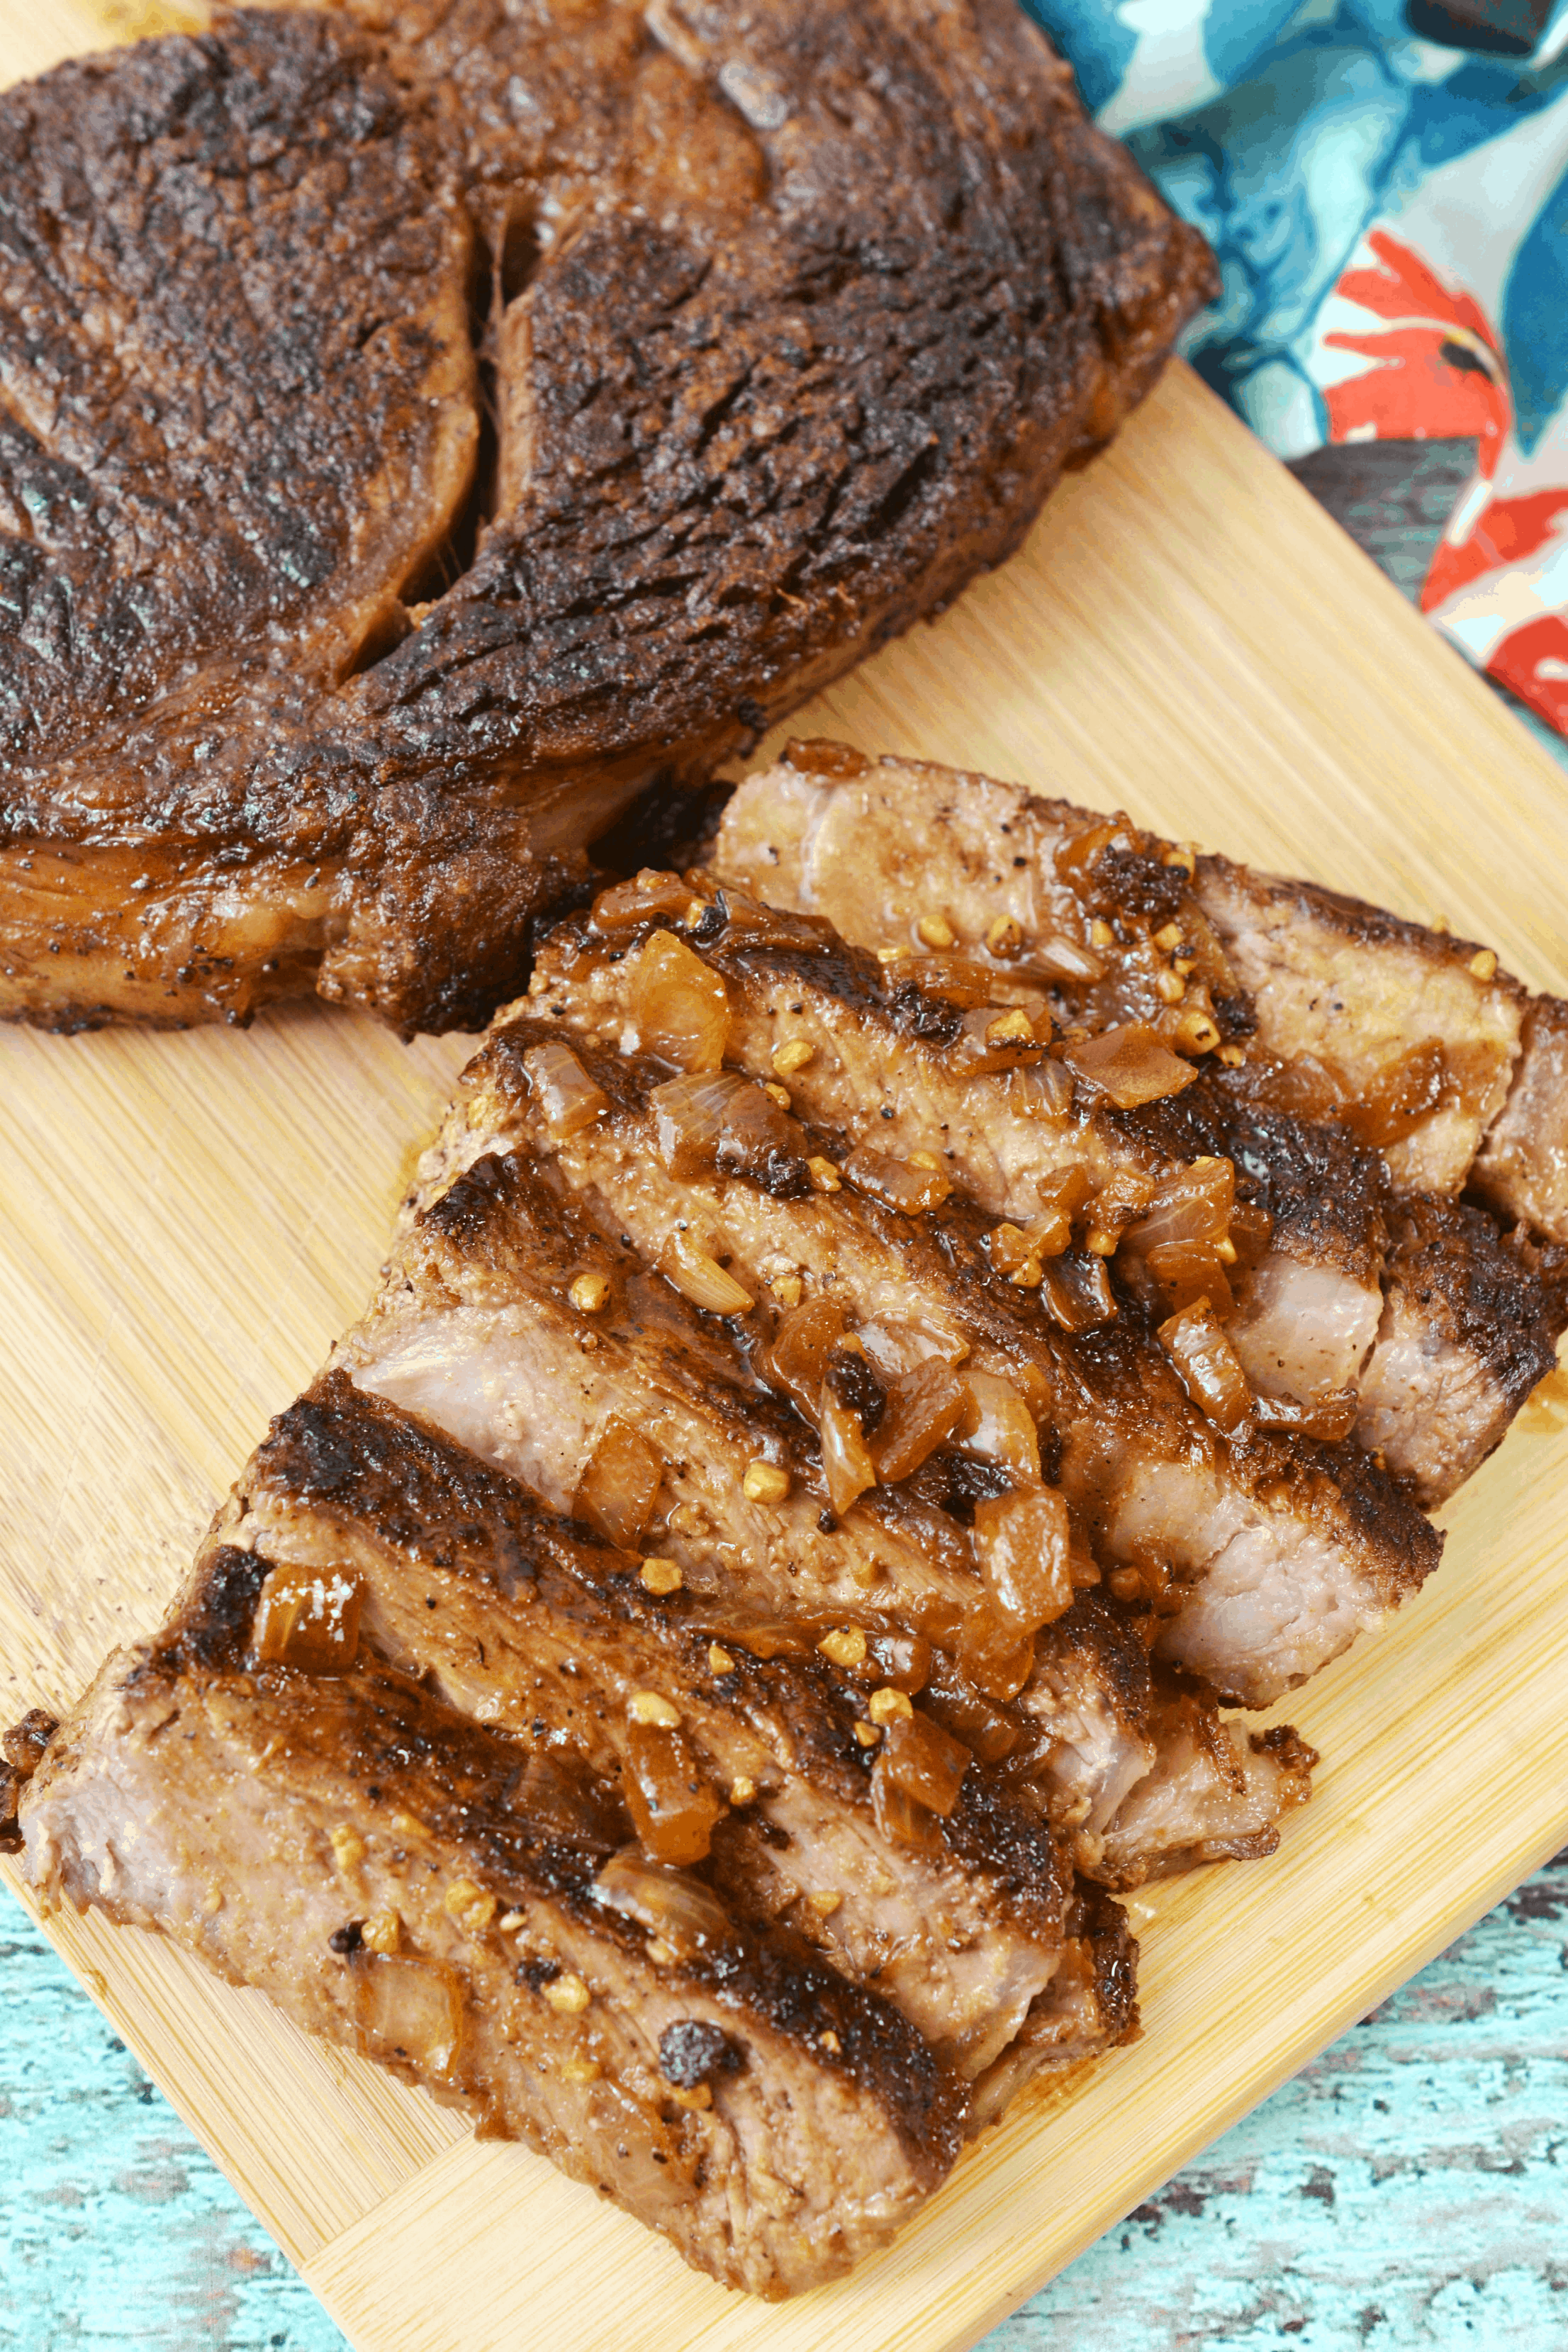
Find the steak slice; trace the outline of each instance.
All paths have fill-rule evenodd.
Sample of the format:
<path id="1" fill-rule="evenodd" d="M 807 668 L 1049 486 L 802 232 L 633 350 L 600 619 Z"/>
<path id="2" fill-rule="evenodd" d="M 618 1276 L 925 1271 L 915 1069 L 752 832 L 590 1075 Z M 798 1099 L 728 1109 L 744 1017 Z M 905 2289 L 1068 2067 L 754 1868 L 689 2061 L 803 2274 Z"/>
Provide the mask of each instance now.
<path id="1" fill-rule="evenodd" d="M 581 867 L 577 854 L 645 787 L 689 782 L 1016 547 L 1053 482 L 1110 436 L 1215 281 L 1207 250 L 1080 110 L 1068 71 L 1012 0 L 878 0 L 860 9 L 773 0 L 743 11 L 593 0 L 571 15 L 458 0 L 332 16 L 241 11 L 210 36 L 156 39 L 0 95 L 0 147 L 11 227 L 0 262 L 0 620 L 14 690 L 0 709 L 0 1011 L 52 1026 L 246 1016 L 265 998 L 306 991 L 371 1006 L 405 1030 L 478 1025 L 525 971 L 527 918 Z"/>
<path id="2" fill-rule="evenodd" d="M 1523 1223 L 1558 1245 L 1568 1244 L 1568 1003 L 1554 998 L 1531 998 L 1523 1014 L 1522 1048 L 1507 1102 L 1492 1125 L 1470 1172 L 1471 1184 L 1501 1216 Z"/>
<path id="3" fill-rule="evenodd" d="M 574 1832 L 531 1815 L 519 1750 L 379 1664 L 323 1675 L 225 1660 L 226 1636 L 211 1610 L 155 1645 L 116 1654 L 57 1738 L 21 1800 L 27 1873 L 37 1892 L 168 1934 L 228 1979 L 263 1989 L 290 2017 L 468 2109 L 489 2133 L 522 2139 L 667 2236 L 690 2263 L 729 2284 L 775 2298 L 843 2273 L 915 2212 L 951 2166 L 963 2125 L 963 2093 L 889 2002 L 845 1980 L 784 1934 L 747 1928 L 706 1889 L 668 1875 L 650 1933 L 647 1865 L 605 1853 L 592 1820 Z"/>
<path id="4" fill-rule="evenodd" d="M 1134 1308 L 1062 1341 L 1037 1304 L 1012 1309 L 1032 1334 L 1037 1379 L 1054 1384 L 1059 1402 L 1041 1407 L 1062 1445 L 1058 1482 L 1087 1524 L 1098 1557 L 1124 1572 L 1127 1588 L 1171 1611 L 1158 1636 L 1158 1654 L 1246 1705 L 1266 1704 L 1303 1680 L 1385 1613 L 1436 1565 L 1438 1541 L 1402 1495 L 1362 1455 L 1238 1423 L 1227 1433 L 1195 1405 Z M 837 1132 L 844 1175 L 856 1185 L 857 1155 L 888 1138 L 876 1166 L 903 1165 L 922 1147 L 985 1205 L 1037 1213 L 1040 1165 L 1064 1123 L 1016 1116 L 1003 1079 L 963 1071 L 960 1017 L 941 1002 L 934 1016 L 943 1045 L 922 1034 L 924 995 L 911 1010 L 902 982 L 884 991 L 874 961 L 790 918 L 762 915 L 735 893 L 710 913 L 694 898 L 682 982 L 697 1003 L 699 967 L 722 982 L 723 1050 L 753 1072 L 786 1067 L 795 1105 Z M 541 956 L 528 1010 L 547 1024 L 557 1017 L 584 1045 L 618 1037 L 628 1051 L 647 1027 L 675 1018 L 648 982 L 670 967 L 670 931 L 599 928 L 598 918 L 574 918 L 552 932 Z M 975 1289 L 994 1260 L 996 1231 L 949 1201 L 925 1243 L 928 1299 L 949 1317 L 955 1282 Z M 708 1227 L 743 1263 L 749 1244 L 723 1220 L 742 1212 L 747 1188 L 736 1181 L 702 1212 Z M 605 1212 L 615 1230 L 636 1239 L 632 1207 L 619 1193 Z M 921 1240 L 900 1234 L 898 1277 L 921 1262 Z M 645 1155 L 636 1172 L 645 1201 L 656 1179 Z M 804 1228 L 829 1213 L 816 1205 L 795 1218 Z M 659 1234 L 647 1227 L 641 1244 L 658 1257 Z M 767 1207 L 769 1228 L 788 1211 Z M 811 1048 L 796 1067 L 788 1049 Z"/>
<path id="5" fill-rule="evenodd" d="M 1401 1205 L 1393 1214 L 1386 1301 L 1379 1338 L 1361 1386 L 1357 1435 L 1428 1508 L 1445 1500 L 1500 1443 L 1518 1409 L 1556 1362 L 1556 1341 L 1565 1323 L 1560 1294 L 1535 1277 L 1482 1211 L 1440 1199 L 1417 1198 Z"/>
<path id="6" fill-rule="evenodd" d="M 653 1592 L 638 1581 L 640 1559 L 544 1511 L 518 1484 L 334 1372 L 277 1418 L 210 1541 L 207 1557 L 347 1577 L 360 1591 L 360 1641 L 468 1716 L 510 1736 L 540 1760 L 540 1790 L 589 1782 L 601 1810 L 657 1864 L 694 1869 L 749 1918 L 790 1927 L 843 1972 L 890 1999 L 949 2065 L 973 2080 L 1001 2057 L 1065 1965 L 1079 1973 L 1064 1923 L 1072 1884 L 1042 1822 L 968 1768 L 947 1814 L 930 1813 L 914 1843 L 882 1827 L 887 1788 L 875 1773 L 883 1715 L 916 1719 L 872 1654 L 858 1674 L 833 1665 L 807 1639 L 722 1648 L 709 1612 L 681 1591 Z"/>
<path id="7" fill-rule="evenodd" d="M 1272 1216 L 1269 1254 L 1243 1284 L 1227 1335 L 1258 1393 L 1302 1397 L 1373 1381 L 1384 1433 L 1407 1412 L 1415 1423 L 1388 1458 L 1422 1449 L 1429 1467 L 1425 1492 L 1452 1491 L 1479 1460 L 1471 1427 L 1454 1422 L 1442 1440 L 1426 1399 L 1382 1372 L 1379 1323 L 1416 1334 L 1426 1302 L 1401 1287 L 1400 1259 L 1384 1263 L 1389 1188 L 1455 1190 L 1506 1082 L 1522 992 L 1495 972 L 1494 956 L 1304 886 L 1279 884 L 1082 811 L 970 774 L 808 743 L 737 789 L 713 843 L 717 871 L 784 908 L 827 915 L 863 948 L 926 947 L 920 922 L 961 948 L 978 968 L 1051 981 L 1058 1022 L 1147 1021 L 1181 1051 L 1219 1049 L 1190 1087 L 1124 1116 L 1127 1125 L 1181 1161 L 1206 1150 L 1234 1160 L 1238 1194 Z M 1532 1167 L 1549 1165 L 1558 1086 L 1548 1046 L 1515 1081 Z M 1496 1346 L 1540 1313 L 1540 1288 L 1520 1260 L 1495 1260 Z M 1340 993 L 1310 1015 L 1308 972 L 1331 967 Z M 1100 976 L 1074 982 L 1053 971 L 1066 957 L 1085 956 Z M 1526 1017 L 1529 1034 L 1552 1034 L 1552 1001 L 1537 1001 Z M 1440 1309 L 1419 1342 L 1436 1359 L 1448 1344 Z M 1202 1036 L 1183 1033 L 1195 992 Z M 1462 1104 L 1455 1073 L 1468 1069 L 1476 1081 Z M 1551 1232 L 1550 1178 L 1540 1203 Z"/>

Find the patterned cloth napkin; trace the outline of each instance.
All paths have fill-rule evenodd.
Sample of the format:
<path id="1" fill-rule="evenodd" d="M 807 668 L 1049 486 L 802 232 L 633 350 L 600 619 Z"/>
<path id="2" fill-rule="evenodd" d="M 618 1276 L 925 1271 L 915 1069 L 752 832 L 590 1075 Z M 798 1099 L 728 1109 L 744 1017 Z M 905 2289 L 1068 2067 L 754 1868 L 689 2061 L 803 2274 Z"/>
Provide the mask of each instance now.
<path id="1" fill-rule="evenodd" d="M 1568 0 L 1027 0 L 1032 11 L 1071 62 L 1100 125 L 1126 141 L 1175 209 L 1205 231 L 1221 259 L 1224 293 L 1187 333 L 1185 354 L 1281 457 L 1367 438 L 1474 438 L 1477 467 L 1433 555 L 1421 604 L 1462 652 L 1568 736 Z"/>

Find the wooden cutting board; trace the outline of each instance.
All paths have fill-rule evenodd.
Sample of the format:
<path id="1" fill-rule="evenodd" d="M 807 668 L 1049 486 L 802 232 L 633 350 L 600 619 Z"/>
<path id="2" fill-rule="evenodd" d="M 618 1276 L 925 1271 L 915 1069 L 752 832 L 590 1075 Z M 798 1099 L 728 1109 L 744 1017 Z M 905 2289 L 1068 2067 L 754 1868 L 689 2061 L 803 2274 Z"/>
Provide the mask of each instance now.
<path id="1" fill-rule="evenodd" d="M 632 2341 L 644 2352 L 886 2352 L 966 2346 L 1528 1874 L 1568 1832 L 1560 1725 L 1568 1646 L 1568 1409 L 1542 1399 L 1450 1510 L 1445 1567 L 1386 1632 L 1317 1680 L 1287 1711 L 1325 1756 L 1317 1797 L 1272 1861 L 1195 1874 L 1139 1903 L 1145 2040 L 1111 2058 L 1075 2094 L 1027 2099 L 966 2158 L 914 2229 L 848 2282 L 778 2308 L 747 2303 L 694 2276 L 647 2232 L 516 2147 L 479 2144 L 451 2113 L 283 2023 L 258 1996 L 221 1986 L 155 1937 L 64 1917 L 47 1929 L 69 1964 L 362 2352 L 594 2352 Z M 1110 454 L 1060 491 L 1018 559 L 796 719 L 792 730 L 981 767 L 1371 898 L 1490 941 L 1531 984 L 1568 990 L 1568 780 L 1193 375 L 1176 366 Z M 70 1701 L 110 1644 L 152 1626 L 227 1481 L 368 1292 L 405 1172 L 468 1048 L 453 1038 L 406 1048 L 367 1021 L 301 1006 L 239 1033 L 0 1039 L 0 1717 Z M 109 36 L 89 4 L 0 2 L 0 81 Z"/>

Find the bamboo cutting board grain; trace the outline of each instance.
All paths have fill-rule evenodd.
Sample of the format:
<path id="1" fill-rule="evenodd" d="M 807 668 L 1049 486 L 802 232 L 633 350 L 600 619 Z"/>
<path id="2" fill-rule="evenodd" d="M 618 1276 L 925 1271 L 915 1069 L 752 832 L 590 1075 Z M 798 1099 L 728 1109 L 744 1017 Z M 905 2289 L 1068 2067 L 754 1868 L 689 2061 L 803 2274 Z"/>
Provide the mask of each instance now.
<path id="1" fill-rule="evenodd" d="M 658 2241 L 520 2149 L 478 2143 L 452 2114 L 283 2023 L 258 1996 L 222 1986 L 154 1937 L 61 1917 L 48 1930 L 82 1980 L 363 2352 L 595 2352 L 632 2342 L 643 2352 L 940 2352 L 968 2344 L 1524 1876 L 1568 1832 L 1560 1727 L 1568 1642 L 1568 1412 L 1538 1402 L 1450 1511 L 1447 1563 L 1390 1629 L 1316 1681 L 1287 1712 L 1325 1755 L 1318 1794 L 1273 1861 L 1195 1874 L 1140 1903 L 1146 2039 L 1106 2063 L 1076 2095 L 1029 2099 L 973 2151 L 914 2230 L 848 2282 L 779 2308 L 744 2302 L 692 2275 Z M 1109 455 L 1062 490 L 1016 561 L 796 719 L 791 729 L 984 768 L 1366 896 L 1490 941 L 1531 985 L 1567 988 L 1568 785 L 1547 757 L 1192 376 L 1177 367 Z M 288 1402 L 368 1291 L 409 1160 L 468 1048 L 457 1039 L 404 1046 L 367 1022 L 308 1007 L 274 1013 L 246 1034 L 0 1036 L 0 1709 L 68 1703 L 108 1646 L 154 1622 L 207 1516 L 273 1412 Z M 0 0 L 0 81 L 146 21 Z"/>

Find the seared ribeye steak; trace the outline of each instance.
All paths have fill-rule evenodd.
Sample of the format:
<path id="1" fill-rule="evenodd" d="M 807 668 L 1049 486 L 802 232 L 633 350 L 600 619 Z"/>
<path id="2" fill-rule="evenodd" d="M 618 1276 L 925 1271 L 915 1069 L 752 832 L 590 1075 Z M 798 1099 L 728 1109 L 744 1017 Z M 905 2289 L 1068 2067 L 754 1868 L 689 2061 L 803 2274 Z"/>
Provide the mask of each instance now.
<path id="1" fill-rule="evenodd" d="M 1207 252 L 1080 111 L 1066 68 L 1012 0 L 731 7 L 598 0 L 561 26 L 552 9 L 461 1 L 363 12 L 370 30 L 311 14 L 237 15 L 206 37 L 156 40 L 0 96 L 7 232 L 0 255 L 0 1010 L 53 1025 L 231 1016 L 311 985 L 412 1029 L 478 1024 L 524 971 L 526 919 L 621 806 L 651 782 L 689 781 L 1014 547 L 1054 480 L 1111 435 L 1213 282 Z"/>
<path id="2" fill-rule="evenodd" d="M 998 1165 L 1023 1171 L 1071 1160 L 1124 1179 L 1214 1156 L 1231 1163 L 1237 1199 L 1267 1220 L 1268 1245 L 1238 1267 L 1193 1265 L 1191 1282 L 1223 1286 L 1227 1341 L 1260 1400 L 1330 1400 L 1426 1505 L 1444 1500 L 1494 1447 L 1528 1390 L 1552 1367 L 1562 1326 L 1560 1169 L 1568 1164 L 1568 1088 L 1557 1043 L 1568 1008 L 1528 997 L 1490 952 L 1304 884 L 1283 883 L 1108 818 L 980 776 L 895 759 L 873 762 L 843 746 L 809 743 L 736 791 L 713 843 L 715 871 L 781 908 L 827 918 L 855 944 L 889 958 L 916 987 L 967 971 L 982 994 L 1043 992 L 1079 1078 L 1116 1085 L 1116 1066 L 1086 1070 L 1073 1039 L 1126 1040 L 1138 1102 L 1121 1108 L 1104 1093 L 1059 1129 L 1025 1127 L 997 1100 L 986 1137 Z M 1147 1220 L 1115 1254 L 1114 1268 L 1147 1291 Z M 1452 1198 L 1468 1181 L 1521 1228 L 1455 1211 Z"/>
<path id="3" fill-rule="evenodd" d="M 889 2002 L 842 1978 L 783 1931 L 751 1928 L 705 1888 L 689 1888 L 609 1845 L 591 1803 L 574 1816 L 559 1788 L 536 1806 L 517 1747 L 370 1660 L 332 1675 L 248 1663 L 213 1597 L 154 1644 L 115 1655 L 53 1743 L 21 1800 L 28 1872 L 39 1890 L 169 1934 L 226 1978 L 263 1990 L 290 2016 L 466 2107 L 492 2133 L 522 2139 L 667 2235 L 689 2260 L 730 2284 L 776 2297 L 837 2274 L 889 2237 L 946 2174 L 963 2131 L 965 2094 Z M 257 1563 L 238 1554 L 227 1587 L 255 1601 Z"/>

